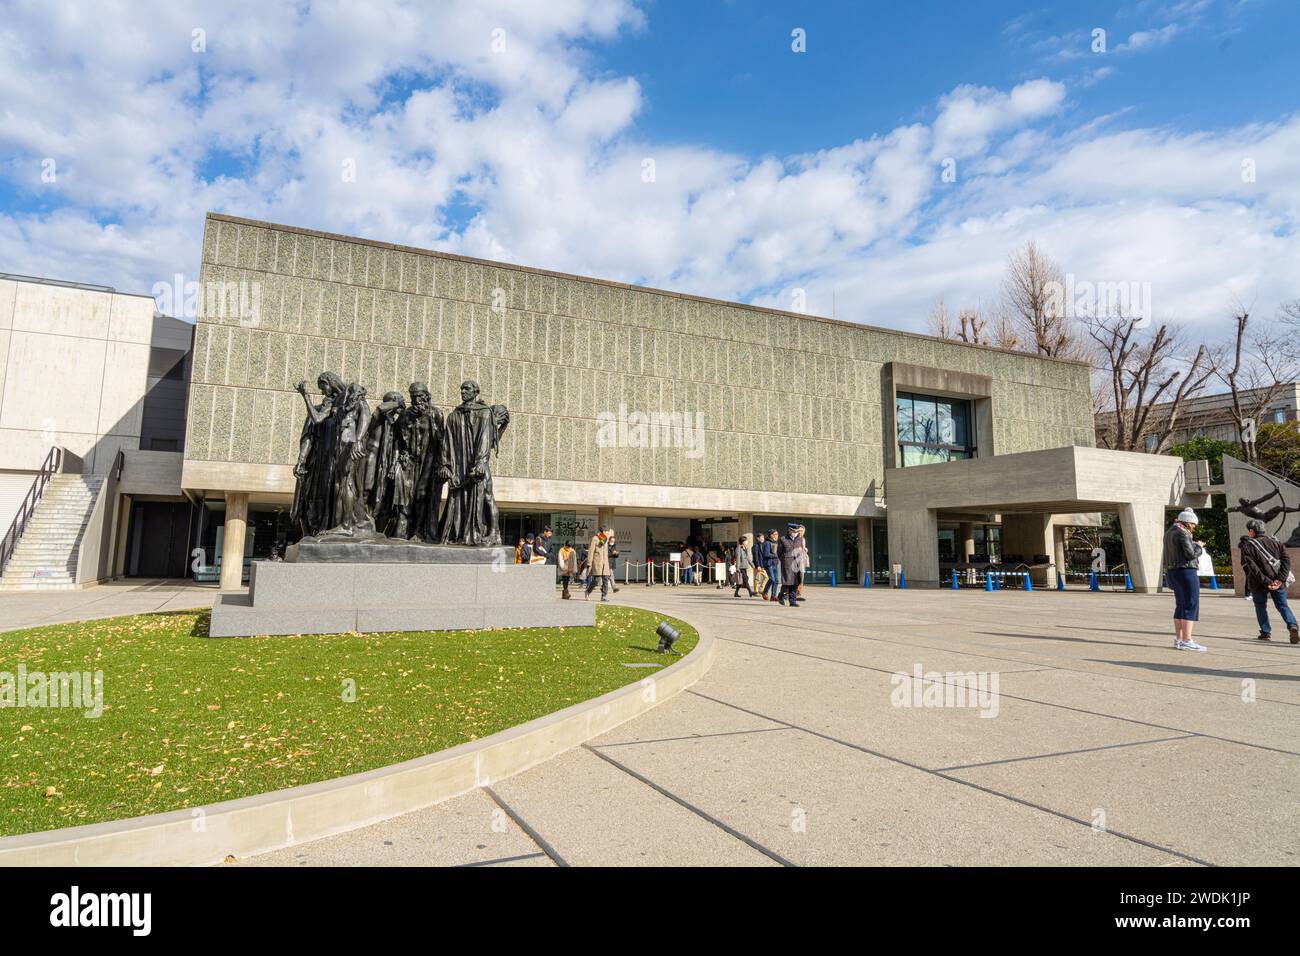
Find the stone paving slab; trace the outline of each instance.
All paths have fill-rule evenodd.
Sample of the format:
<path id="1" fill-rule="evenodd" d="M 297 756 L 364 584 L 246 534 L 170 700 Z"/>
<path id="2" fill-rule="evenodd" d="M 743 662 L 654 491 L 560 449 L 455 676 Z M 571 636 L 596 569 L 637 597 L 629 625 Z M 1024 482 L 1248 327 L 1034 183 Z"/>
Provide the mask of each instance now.
<path id="1" fill-rule="evenodd" d="M 1093 818 L 1098 810 L 1104 811 L 1106 826 L 1218 865 L 1300 865 L 1300 832 L 1295 825 L 1294 810 L 1300 803 L 1300 757 L 1202 738 L 1190 738 L 1151 746 L 1109 750 L 954 771 L 952 775 L 1070 815 Z"/>
<path id="2" fill-rule="evenodd" d="M 537 844 L 481 789 L 452 800 L 354 831 L 236 862 L 240 866 L 311 866 L 496 865 L 555 866 Z"/>
<path id="3" fill-rule="evenodd" d="M 651 743 L 618 749 L 612 756 L 623 764 L 796 865 L 1006 865 L 1030 858 L 1047 865 L 1162 865 L 1179 861 L 1171 856 L 1009 800 L 797 731 Z"/>

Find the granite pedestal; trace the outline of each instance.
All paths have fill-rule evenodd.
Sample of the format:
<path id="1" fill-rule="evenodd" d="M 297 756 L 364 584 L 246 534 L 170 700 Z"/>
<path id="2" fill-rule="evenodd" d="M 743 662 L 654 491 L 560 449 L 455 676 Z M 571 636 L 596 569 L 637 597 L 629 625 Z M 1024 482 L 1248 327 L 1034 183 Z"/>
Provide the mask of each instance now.
<path id="1" fill-rule="evenodd" d="M 593 626 L 595 622 L 595 602 L 559 599 L 553 565 L 515 565 L 512 552 L 509 563 L 494 561 L 452 564 L 438 560 L 422 563 L 399 559 L 398 563 L 326 561 L 253 562 L 248 595 L 224 594 L 213 608 L 209 634 L 214 637 L 362 632 L 388 632 L 519 627 Z M 473 549 L 486 552 L 506 549 Z"/>

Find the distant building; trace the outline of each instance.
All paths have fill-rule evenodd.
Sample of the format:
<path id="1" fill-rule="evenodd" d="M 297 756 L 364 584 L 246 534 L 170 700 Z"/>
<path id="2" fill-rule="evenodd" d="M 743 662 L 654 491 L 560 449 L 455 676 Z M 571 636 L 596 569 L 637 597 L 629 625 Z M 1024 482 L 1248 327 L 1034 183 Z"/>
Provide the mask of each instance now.
<path id="1" fill-rule="evenodd" d="M 1229 392 L 1198 396 L 1183 403 L 1167 447 L 1201 437 L 1230 441 L 1238 440 L 1237 428 L 1232 417 L 1232 398 Z M 1285 386 L 1256 418 L 1257 425 L 1300 421 L 1300 380 Z M 1158 431 L 1169 415 L 1171 403 L 1161 403 L 1152 407 L 1149 417 L 1150 428 L 1143 438 L 1145 451 L 1157 452 Z M 1098 447 L 1109 447 L 1108 436 L 1113 432 L 1115 417 L 1113 412 L 1102 412 L 1095 415 L 1096 437 Z M 1242 403 L 1247 408 L 1253 408 L 1266 390 L 1247 390 L 1242 393 Z"/>

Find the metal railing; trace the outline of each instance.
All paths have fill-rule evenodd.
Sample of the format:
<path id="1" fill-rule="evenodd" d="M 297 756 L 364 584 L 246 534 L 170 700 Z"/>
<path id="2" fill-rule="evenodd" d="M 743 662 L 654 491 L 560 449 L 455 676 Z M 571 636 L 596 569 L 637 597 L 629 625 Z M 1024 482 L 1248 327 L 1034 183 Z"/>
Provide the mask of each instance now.
<path id="1" fill-rule="evenodd" d="M 63 458 L 63 449 L 56 446 L 51 448 L 26 495 L 19 507 L 4 537 L 0 542 L 0 575 L 3 574 L 50 479 L 60 468 Z"/>

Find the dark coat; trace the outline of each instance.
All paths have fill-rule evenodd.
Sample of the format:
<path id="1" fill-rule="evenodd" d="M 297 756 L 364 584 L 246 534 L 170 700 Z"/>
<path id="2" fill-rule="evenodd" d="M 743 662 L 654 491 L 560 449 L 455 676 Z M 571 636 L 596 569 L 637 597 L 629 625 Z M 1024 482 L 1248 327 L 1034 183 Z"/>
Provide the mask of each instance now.
<path id="1" fill-rule="evenodd" d="M 778 555 L 781 565 L 782 581 L 787 582 L 794 582 L 802 569 L 802 549 L 799 538 L 787 535 L 778 541 Z"/>
<path id="2" fill-rule="evenodd" d="M 1253 538 L 1244 534 L 1239 543 L 1241 560 L 1245 581 L 1244 588 L 1247 595 L 1269 591 L 1269 584 L 1276 580 L 1285 583 L 1292 566 L 1285 547 L 1277 538 L 1267 535 L 1261 535 Z M 1266 560 L 1265 553 L 1280 563 L 1275 575 Z"/>
<path id="3" fill-rule="evenodd" d="M 1178 523 L 1173 523 L 1165 534 L 1162 565 L 1163 569 L 1197 569 L 1203 548 L 1195 542 L 1190 533 Z"/>
<path id="4" fill-rule="evenodd" d="M 765 538 L 762 542 L 761 547 L 761 562 L 765 567 L 779 561 L 778 546 L 779 542 L 773 542 L 769 539 Z"/>

